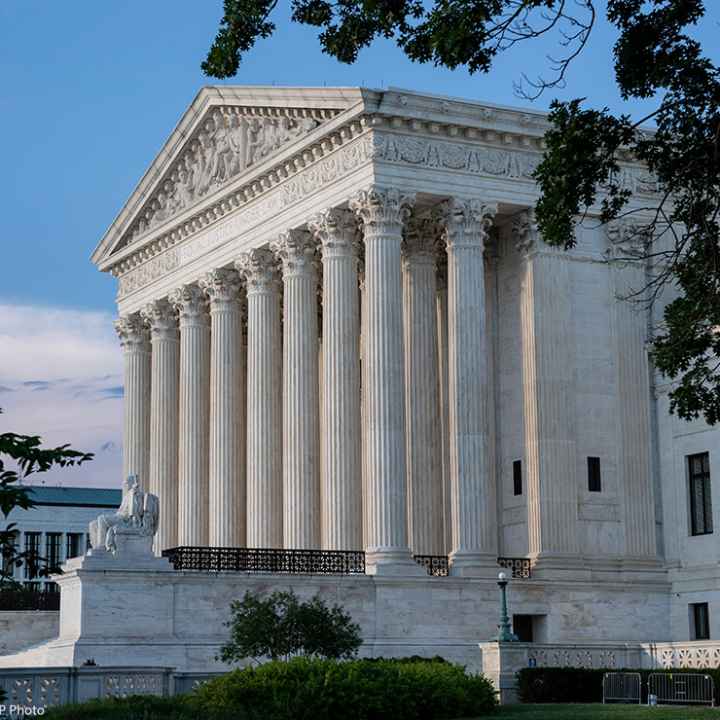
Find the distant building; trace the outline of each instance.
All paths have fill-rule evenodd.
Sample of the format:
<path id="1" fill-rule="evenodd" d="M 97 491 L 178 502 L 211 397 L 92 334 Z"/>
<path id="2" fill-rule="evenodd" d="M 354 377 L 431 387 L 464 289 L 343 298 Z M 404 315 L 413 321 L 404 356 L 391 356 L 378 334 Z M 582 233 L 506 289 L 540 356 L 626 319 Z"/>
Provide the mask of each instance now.
<path id="1" fill-rule="evenodd" d="M 84 554 L 88 547 L 88 524 L 101 513 L 115 510 L 121 502 L 121 489 L 32 486 L 31 497 L 36 506 L 28 510 L 14 509 L 7 518 L 4 527 L 14 522 L 16 534 L 16 547 L 21 551 L 35 552 L 43 560 L 42 565 L 58 566 L 68 558 Z M 25 563 L 14 571 L 15 579 L 30 588 L 41 590 L 54 590 L 54 583 L 47 578 L 37 577 L 37 568 Z"/>

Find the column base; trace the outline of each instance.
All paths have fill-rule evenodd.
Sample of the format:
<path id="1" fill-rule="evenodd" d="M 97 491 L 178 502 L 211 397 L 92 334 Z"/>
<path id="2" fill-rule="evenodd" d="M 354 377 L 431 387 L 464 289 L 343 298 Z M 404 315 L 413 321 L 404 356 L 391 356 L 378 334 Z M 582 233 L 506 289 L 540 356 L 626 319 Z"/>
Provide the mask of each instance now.
<path id="1" fill-rule="evenodd" d="M 427 575 L 425 568 L 418 564 L 412 557 L 409 548 L 381 548 L 375 547 L 366 549 L 366 574 L 370 575 L 419 576 Z"/>
<path id="2" fill-rule="evenodd" d="M 472 551 L 458 550 L 450 554 L 449 559 L 449 576 L 487 578 L 497 579 L 498 573 L 503 570 L 497 564 L 497 556 L 493 554 Z"/>

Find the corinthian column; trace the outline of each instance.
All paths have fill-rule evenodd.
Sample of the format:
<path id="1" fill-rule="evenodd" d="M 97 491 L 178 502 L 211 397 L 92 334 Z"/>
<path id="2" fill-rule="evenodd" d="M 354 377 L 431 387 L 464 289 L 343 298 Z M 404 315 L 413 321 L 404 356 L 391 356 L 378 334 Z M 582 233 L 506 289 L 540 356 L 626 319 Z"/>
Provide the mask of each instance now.
<path id="1" fill-rule="evenodd" d="M 552 564 L 554 556 L 560 558 L 561 567 L 565 566 L 565 556 L 578 553 L 576 451 L 572 380 L 574 364 L 572 333 L 570 264 L 562 250 L 548 247 L 540 238 L 531 211 L 516 216 L 513 222 L 513 232 L 516 246 L 524 260 L 521 294 L 523 408 L 525 432 L 525 474 L 527 478 L 529 553 L 546 565 Z"/>
<path id="2" fill-rule="evenodd" d="M 488 374 L 483 250 L 494 209 L 475 200 L 463 201 L 455 199 L 446 204 L 445 228 L 448 263 L 448 395 L 449 447 L 453 541 L 451 573 L 464 575 L 495 574 L 496 568 L 495 489 L 492 484 L 489 459 Z"/>
<path id="3" fill-rule="evenodd" d="M 439 252 L 438 265 L 437 288 L 438 361 L 440 420 L 441 468 L 442 480 L 443 512 L 443 549 L 442 554 L 450 554 L 452 547 L 452 524 L 449 446 L 448 363 L 448 323 L 447 264 L 447 257 L 444 248 Z"/>
<path id="4" fill-rule="evenodd" d="M 143 488 L 148 488 L 150 439 L 150 414 L 151 352 L 148 329 L 138 313 L 118 319 L 114 325 L 119 337 L 124 357 L 124 405 L 123 478 L 136 474 Z"/>
<path id="5" fill-rule="evenodd" d="M 247 546 L 257 548 L 281 548 L 283 544 L 282 485 L 282 374 L 280 308 L 281 288 L 273 254 L 268 249 L 254 249 L 241 256 L 235 266 L 246 281 L 248 310 L 247 379 Z"/>
<path id="6" fill-rule="evenodd" d="M 150 327 L 152 350 L 149 491 L 157 495 L 160 503 L 159 522 L 155 543 L 157 553 L 165 549 L 177 546 L 178 486 L 178 417 L 179 345 L 178 318 L 169 302 L 165 298 L 153 302 L 143 310 L 143 316 Z"/>
<path id="7" fill-rule="evenodd" d="M 240 281 L 236 271 L 224 268 L 211 271 L 201 281 L 201 286 L 209 298 L 211 327 L 210 368 L 210 424 L 209 477 L 209 544 L 218 547 L 240 547 L 245 545 L 245 442 L 243 417 L 246 411 L 245 403 L 244 382 L 241 371 L 244 364 L 242 356 L 242 311 L 240 299 Z"/>
<path id="8" fill-rule="evenodd" d="M 209 458 L 208 454 L 210 329 L 206 299 L 201 289 L 197 285 L 189 284 L 181 287 L 172 294 L 170 300 L 179 313 L 180 336 L 179 469 L 178 540 L 179 546 L 208 546 L 208 480 Z"/>
<path id="9" fill-rule="evenodd" d="M 283 518 L 284 544 L 286 548 L 312 549 L 320 547 L 319 418 L 317 273 L 314 242 L 308 231 L 292 230 L 282 234 L 272 247 L 282 263 L 284 290 L 283 354 Z"/>
<path id="10" fill-rule="evenodd" d="M 629 222 L 616 222 L 607 227 L 610 242 L 611 278 L 615 297 L 614 306 L 614 323 L 616 343 L 618 398 L 619 481 L 624 495 L 625 557 L 644 560 L 655 559 L 656 549 L 654 498 L 651 473 L 650 454 L 651 443 L 649 362 L 645 347 L 648 333 L 647 310 L 642 297 L 637 295 L 646 285 L 645 267 L 642 258 L 642 244 L 644 228 Z"/>
<path id="11" fill-rule="evenodd" d="M 438 376 L 438 342 L 436 304 L 436 251 L 437 227 L 431 218 L 412 220 L 406 229 L 403 263 L 405 382 L 407 437 L 408 523 L 410 547 L 415 554 L 440 555 L 443 551 L 443 531 L 441 459 L 441 433 Z"/>
<path id="12" fill-rule="evenodd" d="M 360 401 L 360 327 L 358 281 L 358 241 L 357 220 L 348 210 L 330 209 L 317 216 L 308 224 L 322 245 L 323 281 L 323 399 L 321 413 L 324 436 L 323 450 L 325 483 L 322 489 L 322 545 L 323 549 L 350 550 L 362 547 L 362 499 Z"/>
<path id="13" fill-rule="evenodd" d="M 365 250 L 366 334 L 363 344 L 367 362 L 366 431 L 368 518 L 368 543 L 366 559 L 369 573 L 412 573 L 421 569 L 411 558 L 408 545 L 407 520 L 405 441 L 405 408 L 401 262 L 402 224 L 409 214 L 413 199 L 392 189 L 371 188 L 356 195 L 351 202 L 351 207 L 363 221 Z"/>

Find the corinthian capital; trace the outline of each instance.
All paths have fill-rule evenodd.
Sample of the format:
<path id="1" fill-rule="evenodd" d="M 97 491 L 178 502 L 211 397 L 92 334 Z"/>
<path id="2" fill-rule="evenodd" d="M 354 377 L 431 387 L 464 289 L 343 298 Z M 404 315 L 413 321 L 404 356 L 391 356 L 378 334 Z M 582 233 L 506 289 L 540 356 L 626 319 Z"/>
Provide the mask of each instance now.
<path id="1" fill-rule="evenodd" d="M 360 236 L 357 218 L 351 210 L 336 208 L 330 208 L 315 215 L 308 223 L 308 228 L 322 247 L 323 259 L 333 256 L 351 256 L 356 257 L 358 253 Z"/>
<path id="2" fill-rule="evenodd" d="M 511 225 L 511 233 L 516 249 L 521 255 L 526 257 L 531 254 L 537 249 L 538 243 L 538 230 L 534 210 L 528 209 L 519 213 L 512 218 Z"/>
<path id="3" fill-rule="evenodd" d="M 415 201 L 415 194 L 405 194 L 395 188 L 382 188 L 373 186 L 368 189 L 357 192 L 349 203 L 350 209 L 358 215 L 365 227 L 376 226 L 384 227 L 392 231 L 397 231 L 409 217 Z"/>
<path id="4" fill-rule="evenodd" d="M 211 312 L 216 309 L 225 308 L 231 304 L 236 303 L 239 299 L 239 293 L 241 285 L 240 278 L 236 270 L 228 268 L 219 268 L 210 271 L 201 278 L 199 285 L 209 299 Z"/>
<path id="5" fill-rule="evenodd" d="M 235 265 L 236 269 L 245 280 L 248 295 L 264 293 L 276 293 L 280 291 L 279 274 L 277 269 L 275 256 L 272 251 L 266 248 L 255 248 L 241 255 Z"/>
<path id="6" fill-rule="evenodd" d="M 277 239 L 270 244 L 270 248 L 281 262 L 284 277 L 303 276 L 316 276 L 316 263 L 317 259 L 315 242 L 313 236 L 305 230 L 292 229 L 279 235 Z"/>
<path id="7" fill-rule="evenodd" d="M 411 218 L 405 226 L 403 236 L 403 253 L 405 261 L 429 263 L 435 264 L 442 236 L 443 227 L 437 213 L 432 213 L 419 217 L 415 216 Z"/>
<path id="8" fill-rule="evenodd" d="M 163 339 L 172 340 L 177 339 L 178 333 L 178 319 L 176 311 L 166 298 L 162 298 L 151 302 L 146 307 L 141 310 L 141 315 L 144 320 L 150 329 L 152 339 Z"/>
<path id="9" fill-rule="evenodd" d="M 202 289 L 197 284 L 191 283 L 182 286 L 173 291 L 168 299 L 179 314 L 181 324 L 204 324 L 208 322 L 207 309 L 207 299 Z"/>
<path id="10" fill-rule="evenodd" d="M 149 350 L 149 332 L 147 326 L 139 312 L 120 318 L 114 322 L 114 327 L 119 338 L 122 349 L 127 352 L 136 351 L 145 351 Z"/>
<path id="11" fill-rule="evenodd" d="M 466 247 L 475 247 L 484 248 L 493 219 L 497 212 L 497 205 L 484 203 L 477 199 L 463 199 L 453 198 L 443 204 L 442 210 L 444 223 L 444 234 L 446 245 L 449 250 Z"/>

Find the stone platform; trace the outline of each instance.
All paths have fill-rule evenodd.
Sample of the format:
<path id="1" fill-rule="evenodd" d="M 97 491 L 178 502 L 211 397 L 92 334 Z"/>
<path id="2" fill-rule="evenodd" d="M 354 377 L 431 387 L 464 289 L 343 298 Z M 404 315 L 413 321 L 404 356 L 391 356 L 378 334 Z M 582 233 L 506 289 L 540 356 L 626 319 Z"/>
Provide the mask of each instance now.
<path id="1" fill-rule="evenodd" d="M 360 653 L 365 656 L 439 655 L 477 671 L 482 668 L 478 644 L 494 637 L 499 615 L 499 593 L 495 578 L 345 575 L 303 575 L 223 572 L 175 571 L 166 559 L 133 556 L 131 563 L 105 552 L 91 551 L 90 555 L 70 561 L 56 579 L 62 592 L 59 637 L 15 654 L 0 657 L 0 668 L 79 666 L 91 658 L 100 666 L 169 666 L 180 672 L 217 672 L 225 667 L 214 658 L 228 636 L 229 605 L 249 591 L 260 593 L 291 589 L 302 599 L 318 593 L 329 604 L 341 604 L 360 625 L 364 642 Z M 604 579 L 578 573 L 576 579 L 527 579 L 511 581 L 509 591 L 510 613 L 538 616 L 536 640 L 547 642 L 640 642 L 669 640 L 669 592 L 662 573 L 648 573 L 649 580 L 628 582 L 606 571 Z"/>

